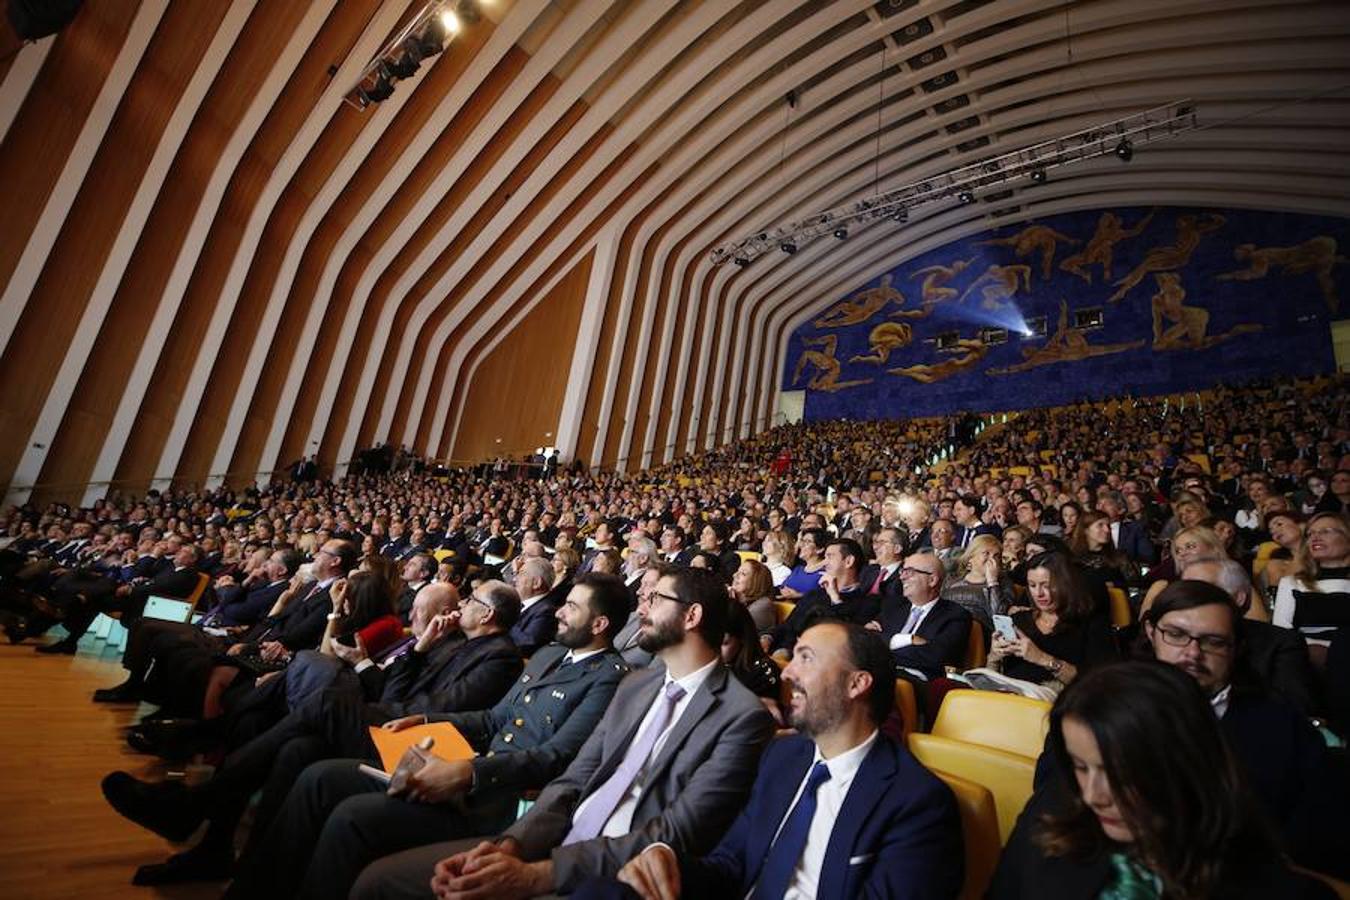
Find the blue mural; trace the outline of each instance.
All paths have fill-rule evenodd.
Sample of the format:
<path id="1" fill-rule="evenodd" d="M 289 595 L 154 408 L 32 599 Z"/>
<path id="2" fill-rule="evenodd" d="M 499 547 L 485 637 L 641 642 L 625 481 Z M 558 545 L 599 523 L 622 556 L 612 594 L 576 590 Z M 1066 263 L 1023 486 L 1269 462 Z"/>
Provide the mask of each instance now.
<path id="1" fill-rule="evenodd" d="M 1124 393 L 1157 394 L 1277 374 L 1316 374 L 1335 369 L 1329 327 L 1350 287 L 1350 220 L 1241 210 L 1129 208 L 1066 214 L 1007 227 L 931 251 L 892 270 L 854 294 L 834 302 L 790 336 L 782 389 L 806 391 L 805 418 L 880 418 L 1033 407 Z"/>

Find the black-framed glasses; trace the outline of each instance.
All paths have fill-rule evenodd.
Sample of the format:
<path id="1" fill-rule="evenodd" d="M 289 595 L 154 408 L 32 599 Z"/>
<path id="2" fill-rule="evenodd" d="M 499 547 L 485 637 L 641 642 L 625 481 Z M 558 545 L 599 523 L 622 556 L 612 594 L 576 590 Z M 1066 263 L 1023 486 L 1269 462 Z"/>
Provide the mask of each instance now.
<path id="1" fill-rule="evenodd" d="M 667 600 L 682 605 L 689 605 L 694 601 L 686 601 L 674 595 L 652 590 L 645 596 L 650 606 L 659 600 Z"/>
<path id="2" fill-rule="evenodd" d="M 1159 625 L 1156 629 L 1164 643 L 1174 647 L 1184 648 L 1194 641 L 1203 653 L 1221 655 L 1230 652 L 1234 646 L 1233 640 L 1224 636 L 1208 634 L 1204 635 L 1196 635 L 1173 626 L 1167 626 Z"/>
<path id="3" fill-rule="evenodd" d="M 473 594 L 471 594 L 462 600 L 462 604 L 466 605 L 469 603 L 476 603 L 491 611 L 496 609 L 491 604 L 481 599 Z"/>
<path id="4" fill-rule="evenodd" d="M 920 568 L 907 566 L 901 568 L 900 573 L 902 576 L 907 575 L 913 575 L 920 574 L 931 577 L 935 574 L 934 572 Z"/>

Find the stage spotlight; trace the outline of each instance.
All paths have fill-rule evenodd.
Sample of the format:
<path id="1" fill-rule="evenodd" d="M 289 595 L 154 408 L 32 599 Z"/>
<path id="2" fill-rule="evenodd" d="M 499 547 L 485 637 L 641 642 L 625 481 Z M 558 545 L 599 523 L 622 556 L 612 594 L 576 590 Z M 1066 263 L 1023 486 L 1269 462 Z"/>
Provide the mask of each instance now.
<path id="1" fill-rule="evenodd" d="M 481 19 L 481 11 L 478 3 L 473 0 L 460 0 L 457 6 L 458 14 L 466 24 L 473 24 L 477 22 Z"/>
<path id="2" fill-rule="evenodd" d="M 420 58 L 412 53 L 406 53 L 387 64 L 389 72 L 398 79 L 406 79 L 412 77 L 420 66 Z"/>
<path id="3" fill-rule="evenodd" d="M 974 202 L 975 198 L 974 194 L 968 190 L 964 190 L 957 194 L 957 197 L 960 203 L 965 204 L 970 204 Z"/>
<path id="4" fill-rule="evenodd" d="M 1032 170 L 1030 174 L 1030 180 L 1036 184 L 1044 184 L 1047 179 L 1047 175 L 1044 169 L 1037 168 Z"/>
<path id="5" fill-rule="evenodd" d="M 750 260 L 746 257 L 738 256 L 733 259 L 735 266 L 743 268 L 750 264 Z"/>
<path id="6" fill-rule="evenodd" d="M 833 235 L 837 240 L 847 240 L 849 233 L 847 229 L 843 227 L 833 230 Z"/>
<path id="7" fill-rule="evenodd" d="M 454 11 L 448 8 L 442 10 L 439 14 L 439 19 L 447 34 L 456 34 L 460 29 L 460 20 Z"/>
<path id="8" fill-rule="evenodd" d="M 794 243 L 785 241 L 779 245 L 779 249 L 784 253 L 790 255 L 797 253 L 797 247 Z"/>
<path id="9" fill-rule="evenodd" d="M 1130 141 L 1126 140 L 1122 140 L 1115 148 L 1114 153 L 1122 162 L 1128 162 L 1132 160 L 1133 156 L 1133 147 Z"/>

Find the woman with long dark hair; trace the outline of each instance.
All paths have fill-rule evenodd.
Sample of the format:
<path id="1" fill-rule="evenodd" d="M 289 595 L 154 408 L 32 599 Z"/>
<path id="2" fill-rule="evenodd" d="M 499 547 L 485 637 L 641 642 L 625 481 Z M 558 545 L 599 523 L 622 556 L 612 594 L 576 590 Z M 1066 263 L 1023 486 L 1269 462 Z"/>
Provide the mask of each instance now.
<path id="1" fill-rule="evenodd" d="M 1027 592 L 1032 608 L 1012 615 L 1017 637 L 1010 641 L 996 635 L 993 640 L 988 664 L 1009 677 L 1042 685 L 1053 681 L 1068 685 L 1084 670 L 1101 663 L 1113 661 L 1118 655 L 1107 624 L 1101 617 L 1093 615 L 1093 598 L 1082 576 L 1063 552 L 1046 552 L 1031 558 L 1027 564 Z"/>
<path id="2" fill-rule="evenodd" d="M 1060 695 L 1050 715 L 1049 753 L 1052 772 L 1028 804 L 1006 846 L 988 896 L 997 900 L 1053 896 L 1062 900 L 1200 900 L 1204 898 L 1305 898 L 1333 896 L 1325 886 L 1289 871 L 1269 829 L 1260 816 L 1221 733 L 1217 717 L 1193 678 L 1171 666 L 1146 661 L 1102 667 L 1083 676 Z"/>
<path id="3" fill-rule="evenodd" d="M 374 571 L 359 571 L 347 579 L 338 579 L 330 590 L 334 609 L 320 645 L 320 652 L 334 656 L 331 644 L 336 640 L 354 644 L 359 641 L 370 658 L 379 658 L 383 651 L 403 637 L 403 626 L 395 612 L 395 595 L 387 578 Z"/>

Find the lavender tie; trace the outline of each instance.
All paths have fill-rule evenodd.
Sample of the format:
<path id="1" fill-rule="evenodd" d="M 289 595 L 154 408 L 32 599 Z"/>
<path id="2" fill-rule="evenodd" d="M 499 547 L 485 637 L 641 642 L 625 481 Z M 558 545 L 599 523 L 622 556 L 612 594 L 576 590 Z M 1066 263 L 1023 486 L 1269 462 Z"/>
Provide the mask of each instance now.
<path id="1" fill-rule="evenodd" d="M 627 794 L 646 763 L 658 739 L 668 726 L 678 701 L 684 696 L 685 691 L 676 681 L 666 683 L 661 703 L 649 726 L 635 743 L 631 745 L 617 769 L 594 793 L 582 816 L 577 818 L 564 841 L 564 845 L 592 839 L 599 835 L 605 824 Z"/>

